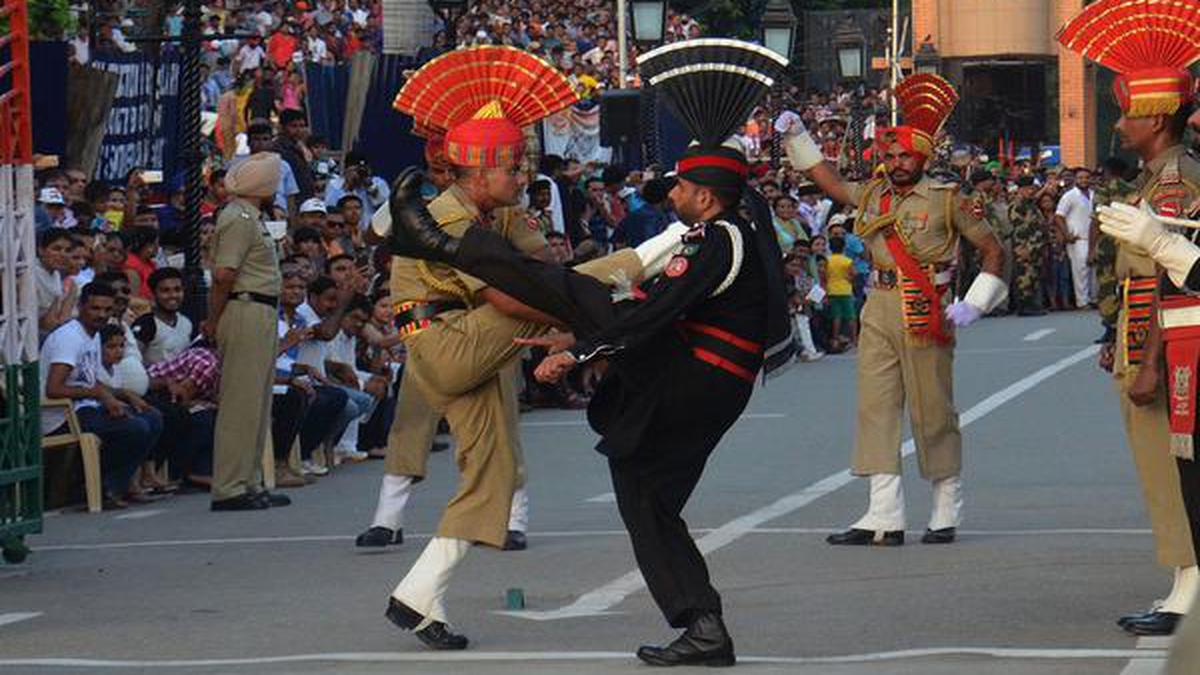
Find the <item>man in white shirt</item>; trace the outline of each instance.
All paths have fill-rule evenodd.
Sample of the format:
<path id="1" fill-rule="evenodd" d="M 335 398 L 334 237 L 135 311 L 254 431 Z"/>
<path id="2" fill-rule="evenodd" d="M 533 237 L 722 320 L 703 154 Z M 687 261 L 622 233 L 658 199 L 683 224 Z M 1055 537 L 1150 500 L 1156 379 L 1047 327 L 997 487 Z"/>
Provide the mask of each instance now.
<path id="1" fill-rule="evenodd" d="M 372 311 L 372 305 L 360 295 L 347 309 L 337 336 L 330 342 L 326 358 L 326 370 L 331 381 L 348 395 L 348 408 L 353 407 L 353 417 L 349 422 L 335 450 L 337 456 L 354 461 L 367 460 L 367 453 L 358 450 L 358 431 L 360 423 L 370 419 L 379 401 L 386 398 L 389 382 L 386 378 L 359 372 L 356 367 L 357 338 Z"/>
<path id="2" fill-rule="evenodd" d="M 43 344 L 40 356 L 41 376 L 44 396 L 49 399 L 71 399 L 83 431 L 98 435 L 102 443 L 101 468 L 106 508 L 120 508 L 124 506 L 122 499 L 137 468 L 156 444 L 162 431 L 162 417 L 157 411 L 133 400 L 120 401 L 120 392 L 114 392 L 99 382 L 99 371 L 102 367 L 98 332 L 109 320 L 114 307 L 115 294 L 112 288 L 102 281 L 85 286 L 80 296 L 79 317 L 55 330 Z M 65 423 L 65 414 L 56 409 L 47 409 L 42 412 L 42 433 L 53 433 Z"/>
<path id="3" fill-rule="evenodd" d="M 169 266 L 155 270 L 149 277 L 148 284 L 154 297 L 154 310 L 143 315 L 133 322 L 131 329 L 136 339 L 146 365 L 151 365 L 172 359 L 190 346 L 194 326 L 188 317 L 180 313 L 184 296 L 183 277 L 180 270 Z"/>
<path id="4" fill-rule="evenodd" d="M 259 37 L 255 36 L 250 38 L 238 51 L 235 61 L 239 73 L 246 72 L 259 69 L 266 55 L 265 49 L 262 46 Z"/>
<path id="5" fill-rule="evenodd" d="M 341 330 L 341 321 L 352 294 L 348 291 L 342 292 L 330 277 L 319 277 L 308 288 L 308 301 L 297 307 L 295 312 L 302 325 L 312 329 L 312 338 L 301 343 L 294 361 L 314 382 L 318 400 L 313 405 L 320 405 L 331 396 L 346 397 L 345 393 L 330 381 L 325 366 L 331 342 Z M 321 441 L 334 445 L 342 435 L 350 421 L 358 415 L 358 407 L 347 399 L 331 431 L 326 421 L 315 421 L 313 425 L 306 422 L 301 433 L 303 447 L 310 447 L 313 434 L 319 429 L 325 433 Z M 323 475 L 329 471 L 308 460 L 303 462 L 305 472 L 316 475 Z"/>
<path id="6" fill-rule="evenodd" d="M 1093 302 L 1091 272 L 1088 263 L 1089 236 L 1093 212 L 1093 193 L 1090 187 L 1090 171 L 1084 167 L 1075 170 L 1075 186 L 1061 196 L 1056 211 L 1055 220 L 1066 232 L 1068 237 L 1067 252 L 1070 260 L 1077 307 L 1084 308 Z"/>
<path id="7" fill-rule="evenodd" d="M 354 151 L 346 154 L 345 166 L 342 176 L 330 179 L 324 195 L 324 204 L 329 205 L 340 205 L 340 200 L 347 195 L 356 195 L 362 204 L 357 224 L 359 229 L 365 231 L 369 225 L 371 218 L 379 208 L 387 204 L 390 196 L 390 189 L 383 179 L 373 174 L 368 159 L 361 153 Z"/>

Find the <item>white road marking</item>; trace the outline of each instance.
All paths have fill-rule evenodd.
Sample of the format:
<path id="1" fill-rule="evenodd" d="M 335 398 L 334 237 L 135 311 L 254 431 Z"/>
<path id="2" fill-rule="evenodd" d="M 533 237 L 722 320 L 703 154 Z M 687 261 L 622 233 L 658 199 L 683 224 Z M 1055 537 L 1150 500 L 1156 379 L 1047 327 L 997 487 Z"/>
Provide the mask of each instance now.
<path id="1" fill-rule="evenodd" d="M 974 530 L 958 529 L 959 536 L 984 537 L 1017 536 L 1070 536 L 1074 535 L 1091 536 L 1123 535 L 1134 536 L 1143 536 L 1152 534 L 1152 530 L 1140 528 L 1053 528 L 1049 529 Z M 787 534 L 820 535 L 841 531 L 846 528 L 783 528 L 755 528 L 750 534 L 777 535 Z M 912 530 L 909 534 L 923 534 L 923 530 Z"/>
<path id="2" fill-rule="evenodd" d="M 603 504 L 616 503 L 616 496 L 614 492 L 606 492 L 590 498 L 586 499 L 585 502 L 590 503 L 598 503 Z"/>
<path id="3" fill-rule="evenodd" d="M 1170 637 L 1142 637 L 1137 640 L 1135 654 L 1119 675 L 1158 675 L 1163 672 L 1166 664 L 1166 650 L 1170 644 Z"/>
<path id="4" fill-rule="evenodd" d="M 856 480 L 847 469 L 827 477 L 799 491 L 726 523 L 695 541 L 702 555 L 707 555 L 743 537 L 765 523 L 791 513 L 851 483 Z M 553 620 L 606 614 L 628 596 L 643 589 L 645 582 L 639 570 L 635 569 L 604 585 L 583 594 L 570 604 L 553 610 L 500 611 L 495 613 L 538 621 Z M 960 416 L 960 427 L 964 428 L 1048 379 L 1068 368 L 1095 355 L 1100 346 L 1092 345 L 1039 370 L 989 396 L 972 407 Z M 915 452 L 915 443 L 910 438 L 901 447 L 902 458 Z"/>
<path id="5" fill-rule="evenodd" d="M 13 659 L 0 659 L 0 667 L 116 668 L 123 669 L 258 666 L 277 664 L 325 662 L 364 663 L 540 662 L 635 661 L 634 656 L 627 651 L 535 652 L 423 652 L 340 652 L 243 658 L 175 660 L 131 660 L 52 657 Z M 1156 652 L 1149 650 L 1071 648 L 969 647 L 965 646 L 915 649 L 821 657 L 738 656 L 739 663 L 807 665 L 871 663 L 910 659 L 973 656 L 1002 659 L 1069 660 L 1106 659 L 1120 660 L 1154 656 Z"/>
<path id="6" fill-rule="evenodd" d="M 167 511 L 164 509 L 151 509 L 149 510 L 139 510 L 115 516 L 113 520 L 137 520 L 144 519 L 159 515 Z"/>
<path id="7" fill-rule="evenodd" d="M 42 615 L 42 612 L 18 612 L 14 613 L 4 613 L 0 614 L 0 626 L 8 625 L 35 618 Z"/>
<path id="8" fill-rule="evenodd" d="M 1031 332 L 1023 338 L 1023 342 L 1035 342 L 1044 338 L 1056 332 L 1058 329 L 1050 328 L 1046 328 Z"/>
<path id="9" fill-rule="evenodd" d="M 526 421 L 519 423 L 523 427 L 588 427 L 588 421 L 582 417 L 577 419 L 561 420 L 544 420 Z M 788 416 L 783 413 L 748 413 L 742 415 L 739 420 L 783 419 Z"/>

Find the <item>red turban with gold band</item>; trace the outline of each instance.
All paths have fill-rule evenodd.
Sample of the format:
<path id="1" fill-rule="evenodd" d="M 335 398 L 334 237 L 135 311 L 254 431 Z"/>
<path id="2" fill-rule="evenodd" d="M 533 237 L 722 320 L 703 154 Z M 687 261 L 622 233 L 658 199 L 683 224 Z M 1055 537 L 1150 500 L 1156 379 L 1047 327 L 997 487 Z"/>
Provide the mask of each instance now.
<path id="1" fill-rule="evenodd" d="M 416 133 L 428 139 L 444 138 L 445 155 L 452 164 L 467 167 L 503 167 L 518 163 L 523 155 L 525 139 L 522 129 L 575 103 L 579 99 L 564 75 L 542 59 L 519 49 L 501 46 L 481 46 L 460 49 L 433 59 L 410 77 L 396 97 L 392 107 L 413 117 Z"/>
<path id="2" fill-rule="evenodd" d="M 897 143 L 910 152 L 928 157 L 933 154 L 936 136 L 959 100 L 958 94 L 949 82 L 935 74 L 922 73 L 909 76 L 899 83 L 893 92 L 905 124 L 901 126 L 880 128 L 876 132 L 876 145 L 885 146 Z"/>
<path id="3" fill-rule="evenodd" d="M 1058 39 L 1063 46 L 1115 71 L 1114 93 L 1123 113 L 1129 118 L 1174 114 L 1193 97 L 1194 81 L 1187 68 L 1200 58 L 1200 0 L 1100 0 L 1089 5 L 1060 31 Z"/>

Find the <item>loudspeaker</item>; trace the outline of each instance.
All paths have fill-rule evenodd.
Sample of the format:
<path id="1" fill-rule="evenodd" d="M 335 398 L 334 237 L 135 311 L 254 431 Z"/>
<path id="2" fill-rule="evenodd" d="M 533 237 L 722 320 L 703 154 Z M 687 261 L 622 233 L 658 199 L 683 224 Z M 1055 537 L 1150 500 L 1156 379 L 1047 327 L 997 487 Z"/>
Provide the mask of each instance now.
<path id="1" fill-rule="evenodd" d="M 613 147 L 625 145 L 639 138 L 641 131 L 641 92 L 637 90 L 616 90 L 602 93 L 600 105 L 600 142 L 602 146 Z"/>

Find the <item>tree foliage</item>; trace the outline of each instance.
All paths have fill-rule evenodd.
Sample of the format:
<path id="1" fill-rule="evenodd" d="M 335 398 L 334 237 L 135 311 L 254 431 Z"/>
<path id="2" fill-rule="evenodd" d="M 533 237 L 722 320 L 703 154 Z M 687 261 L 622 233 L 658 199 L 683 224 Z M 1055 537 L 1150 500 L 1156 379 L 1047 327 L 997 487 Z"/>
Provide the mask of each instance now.
<path id="1" fill-rule="evenodd" d="M 75 26 L 75 20 L 70 8 L 69 0 L 29 0 L 28 5 L 29 30 L 32 39 L 39 40 L 60 40 L 65 38 L 67 34 L 73 31 Z"/>

